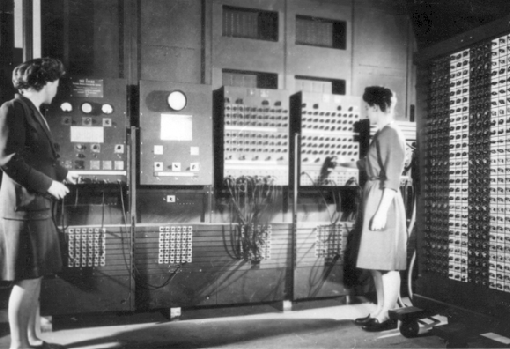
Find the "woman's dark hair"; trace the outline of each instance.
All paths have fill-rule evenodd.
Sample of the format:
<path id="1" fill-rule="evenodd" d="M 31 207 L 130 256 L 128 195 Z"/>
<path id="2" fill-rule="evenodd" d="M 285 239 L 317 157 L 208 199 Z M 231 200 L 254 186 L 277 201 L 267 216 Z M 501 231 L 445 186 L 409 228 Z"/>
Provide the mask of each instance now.
<path id="1" fill-rule="evenodd" d="M 392 104 L 392 98 L 393 94 L 391 90 L 383 87 L 377 86 L 369 86 L 371 87 L 366 87 L 362 98 L 369 106 L 378 105 L 381 111 L 385 112 L 387 108 L 391 108 Z"/>
<path id="2" fill-rule="evenodd" d="M 64 67 L 60 60 L 51 58 L 39 58 L 37 59 L 29 60 L 16 67 L 13 71 L 12 79 L 14 87 L 19 90 L 32 88 L 37 91 L 41 90 L 47 82 L 52 82 L 57 80 L 66 73 Z"/>

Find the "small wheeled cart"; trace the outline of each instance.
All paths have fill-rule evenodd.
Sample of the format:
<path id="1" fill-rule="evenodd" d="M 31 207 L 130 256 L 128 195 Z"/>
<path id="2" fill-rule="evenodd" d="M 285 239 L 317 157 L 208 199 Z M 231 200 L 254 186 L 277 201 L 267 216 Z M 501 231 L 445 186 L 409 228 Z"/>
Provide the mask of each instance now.
<path id="1" fill-rule="evenodd" d="M 389 313 L 390 318 L 399 321 L 399 330 L 402 335 L 407 338 L 412 338 L 429 332 L 432 328 L 440 323 L 440 321 L 432 317 L 436 314 L 413 306 L 412 306 L 404 307 L 395 310 L 391 310 Z"/>

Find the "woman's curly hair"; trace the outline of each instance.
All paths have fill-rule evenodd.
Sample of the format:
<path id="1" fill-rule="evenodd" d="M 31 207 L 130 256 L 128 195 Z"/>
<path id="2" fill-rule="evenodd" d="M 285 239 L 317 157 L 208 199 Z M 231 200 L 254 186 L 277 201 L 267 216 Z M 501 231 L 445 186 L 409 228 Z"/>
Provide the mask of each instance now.
<path id="1" fill-rule="evenodd" d="M 14 87 L 19 90 L 26 89 L 33 89 L 37 91 L 41 90 L 47 82 L 52 82 L 57 80 L 66 73 L 64 67 L 60 60 L 46 57 L 48 58 L 40 58 L 29 60 L 17 66 L 13 71 L 12 79 Z"/>
<path id="2" fill-rule="evenodd" d="M 378 86 L 371 86 L 366 88 L 362 97 L 363 101 L 365 101 L 369 106 L 378 105 L 381 111 L 385 112 L 387 108 L 391 108 L 395 100 L 394 95 L 391 89 L 386 88 Z"/>

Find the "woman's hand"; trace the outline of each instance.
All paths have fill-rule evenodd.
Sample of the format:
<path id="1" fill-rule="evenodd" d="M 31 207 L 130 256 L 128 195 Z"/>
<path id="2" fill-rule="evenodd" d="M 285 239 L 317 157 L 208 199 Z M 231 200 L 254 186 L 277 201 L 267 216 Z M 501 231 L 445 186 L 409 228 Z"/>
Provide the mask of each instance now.
<path id="1" fill-rule="evenodd" d="M 77 184 L 79 180 L 79 174 L 73 171 L 68 171 L 66 179 L 66 182 L 72 184 Z"/>
<path id="2" fill-rule="evenodd" d="M 69 190 L 65 185 L 57 181 L 52 181 L 52 183 L 48 191 L 52 196 L 59 200 L 63 198 L 68 194 Z"/>
<path id="3" fill-rule="evenodd" d="M 371 219 L 369 226 L 369 230 L 384 230 L 387 220 L 388 210 L 392 202 L 394 197 L 398 192 L 394 190 L 389 188 L 384 188 L 382 197 L 378 207 L 375 214 Z"/>
<path id="4" fill-rule="evenodd" d="M 386 224 L 387 216 L 386 214 L 380 214 L 377 212 L 372 218 L 370 222 L 370 225 L 369 229 L 372 230 L 382 230 L 384 229 Z"/>

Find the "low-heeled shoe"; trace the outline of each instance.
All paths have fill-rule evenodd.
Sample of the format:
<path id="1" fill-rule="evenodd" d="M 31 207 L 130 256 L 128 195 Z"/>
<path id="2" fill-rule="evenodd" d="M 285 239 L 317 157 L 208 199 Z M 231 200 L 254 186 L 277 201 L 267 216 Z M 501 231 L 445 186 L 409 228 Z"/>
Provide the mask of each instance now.
<path id="1" fill-rule="evenodd" d="M 354 324 L 357 326 L 363 326 L 368 325 L 369 321 L 370 323 L 371 318 L 369 317 L 370 315 L 365 316 L 367 317 L 354 319 Z"/>
<path id="2" fill-rule="evenodd" d="M 362 329 L 368 332 L 379 332 L 393 329 L 397 328 L 398 323 L 397 320 L 389 319 L 386 320 L 382 322 L 380 322 L 376 319 L 370 319 L 373 321 L 371 321 L 366 325 L 362 327 Z"/>

